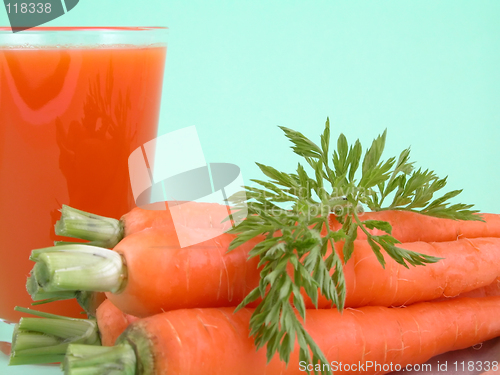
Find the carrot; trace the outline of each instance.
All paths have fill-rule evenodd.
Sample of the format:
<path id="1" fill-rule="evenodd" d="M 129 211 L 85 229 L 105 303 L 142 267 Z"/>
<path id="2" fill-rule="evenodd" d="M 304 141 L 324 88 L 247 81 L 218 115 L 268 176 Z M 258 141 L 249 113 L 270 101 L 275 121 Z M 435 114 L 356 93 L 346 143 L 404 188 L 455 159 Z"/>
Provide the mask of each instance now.
<path id="1" fill-rule="evenodd" d="M 130 324 L 139 319 L 139 318 L 124 313 L 112 304 L 110 300 L 106 300 L 97 308 L 96 317 L 102 344 L 103 346 L 112 346 L 116 340 Z"/>
<path id="2" fill-rule="evenodd" d="M 399 245 L 401 248 L 441 258 L 439 262 L 421 267 L 405 268 L 390 258 L 386 260 L 386 267 L 382 268 L 369 245 L 364 241 L 356 241 L 353 255 L 344 268 L 347 292 L 346 299 L 346 306 L 353 307 L 368 305 L 397 306 L 406 305 L 417 302 L 430 300 L 445 296 L 454 296 L 490 285 L 498 280 L 500 276 L 499 269 L 491 263 L 496 263 L 495 258 L 500 250 L 500 238 L 476 238 L 444 242 L 427 243 L 423 242 L 404 243 Z M 327 300 L 320 298 L 320 305 L 325 304 Z M 341 243 L 336 243 L 337 251 L 341 248 Z"/>
<path id="3" fill-rule="evenodd" d="M 107 346 L 112 346 L 120 335 L 130 324 L 139 319 L 139 318 L 124 313 L 119 309 L 107 298 L 97 309 L 96 316 L 98 326 L 101 338 L 102 345 Z M 493 296 L 500 296 L 500 280 L 496 280 L 491 284 L 481 288 L 475 289 L 469 292 L 466 292 L 452 298 L 477 298 Z M 451 297 L 443 297 L 432 301 L 445 301 L 450 300 Z"/>
<path id="4" fill-rule="evenodd" d="M 324 353 L 328 361 L 322 368 L 349 374 L 380 374 L 402 369 L 407 365 L 423 363 L 435 355 L 472 346 L 500 335 L 500 320 L 496 319 L 500 311 L 500 297 L 486 297 L 477 299 L 462 298 L 443 302 L 425 302 L 402 308 L 368 307 L 357 309 L 348 309 L 341 313 L 333 309 L 308 311 L 305 328 Z M 65 374 L 82 373 L 88 368 L 103 370 L 112 365 L 126 373 L 134 374 L 134 368 L 142 368 L 141 374 L 171 375 L 178 374 L 188 375 L 201 374 L 210 375 L 227 374 L 250 375 L 294 375 L 303 374 L 305 370 L 320 369 L 300 359 L 297 342 L 287 367 L 276 355 L 267 365 L 265 349 L 255 350 L 248 328 L 252 311 L 244 308 L 234 315 L 231 308 L 214 309 L 196 309 L 171 311 L 134 322 L 118 340 L 114 348 L 90 348 L 94 353 L 103 353 L 99 356 L 85 357 L 86 346 L 70 345 L 64 364 Z M 120 358 L 121 362 L 113 362 L 112 358 Z"/>
<path id="5" fill-rule="evenodd" d="M 10 355 L 11 351 L 11 343 L 7 342 L 0 341 L 0 352 L 1 352 L 6 355 Z"/>
<path id="6" fill-rule="evenodd" d="M 127 314 L 142 317 L 169 310 L 182 308 L 236 306 L 258 281 L 257 259 L 247 260 L 248 252 L 258 240 L 243 245 L 227 254 L 228 245 L 236 236 L 228 234 L 185 248 L 179 246 L 178 235 L 197 237 L 201 232 L 203 236 L 209 229 L 193 231 L 188 228 L 180 229 L 176 232 L 159 228 L 149 228 L 127 237 L 118 244 L 113 251 L 85 245 L 67 245 L 33 251 L 33 259 L 37 262 L 31 276 L 33 282 L 28 283 L 29 294 L 36 294 L 39 286 L 46 292 L 58 291 L 62 293 L 62 288 L 55 285 L 53 275 L 57 278 L 68 276 L 71 290 L 107 291 L 108 298 L 118 307 Z M 52 270 L 52 266 L 44 261 L 51 257 L 49 253 L 57 257 L 61 255 L 68 266 L 83 265 L 81 278 L 69 269 L 69 273 Z M 76 258 L 71 259 L 67 256 L 74 254 Z M 78 273 L 77 266 L 72 269 Z M 88 256 L 89 261 L 82 260 Z"/>
<path id="7" fill-rule="evenodd" d="M 96 312 L 96 318 L 101 342 L 103 346 L 113 346 L 118 338 L 126 329 L 130 324 L 140 319 L 139 318 L 124 313 L 111 303 L 111 302 L 108 298 L 101 303 Z M 477 298 L 491 296 L 500 296 L 500 282 L 496 281 L 495 282 L 483 288 L 481 288 L 459 295 L 458 298 L 468 297 L 469 298 Z M 10 353 L 10 343 L 5 343 L 5 352 L 8 356 Z M 441 300 L 449 300 L 449 298 L 443 298 Z"/>
<path id="8" fill-rule="evenodd" d="M 457 296 L 452 295 L 439 298 L 438 300 L 446 300 L 451 298 L 464 297 L 476 298 L 481 297 L 496 296 L 500 296 L 500 279 L 496 279 L 494 282 L 486 286 L 479 288 L 473 290 L 468 292 L 462 293 Z"/>
<path id="9" fill-rule="evenodd" d="M 113 346 L 118 338 L 130 324 L 140 319 L 139 318 L 124 313 L 111 303 L 111 302 L 108 298 L 101 303 L 96 312 L 96 318 L 100 339 L 103 346 Z M 468 297 L 472 298 L 476 298 L 488 296 L 500 296 L 500 282 L 496 281 L 488 286 L 466 293 L 459 295 L 458 298 Z M 5 352 L 8 356 L 10 353 L 10 343 L 3 343 L 5 348 Z M 449 300 L 449 298 L 443 298 L 439 300 Z"/>
<path id="10" fill-rule="evenodd" d="M 173 223 L 171 211 L 174 210 L 177 219 L 181 218 L 184 225 L 193 228 L 217 228 L 225 231 L 231 228 L 231 221 L 222 222 L 229 214 L 230 207 L 211 203 L 187 202 L 158 202 L 162 209 L 154 210 L 135 208 L 123 216 L 119 221 L 83 212 L 64 205 L 62 209 L 61 219 L 56 226 L 56 234 L 64 236 L 75 237 L 94 241 L 93 245 L 99 245 L 103 243 L 110 248 L 114 247 L 122 238 L 147 228 L 154 227 L 172 227 Z M 393 228 L 393 236 L 401 242 L 413 242 L 417 241 L 432 242 L 450 241 L 461 238 L 500 237 L 500 214 L 482 214 L 483 221 L 466 221 L 438 218 L 411 211 L 396 210 L 360 213 L 361 220 L 376 220 L 385 221 L 391 224 Z M 339 230 L 342 226 L 333 214 L 329 216 L 331 230 Z M 366 234 L 358 228 L 358 239 L 366 239 Z M 373 235 L 386 234 L 379 230 L 375 229 L 370 231 Z"/>
<path id="11" fill-rule="evenodd" d="M 237 306 L 259 282 L 259 271 L 256 258 L 247 259 L 249 249 L 256 243 L 247 242 L 228 254 L 227 249 L 234 235 L 226 234 L 194 246 L 180 248 L 174 235 L 160 228 L 150 228 L 127 237 L 116 246 L 114 251 L 81 245 L 70 245 L 32 251 L 32 260 L 37 262 L 33 271 L 36 283 L 48 292 L 68 289 L 105 291 L 110 301 L 127 314 L 143 317 L 170 310 L 184 308 Z M 355 307 L 367 305 L 397 306 L 434 299 L 444 296 L 453 296 L 489 285 L 500 277 L 500 238 L 477 238 L 435 243 L 418 242 L 401 244 L 401 248 L 442 258 L 439 262 L 421 267 L 405 268 L 388 257 L 385 269 L 381 267 L 377 258 L 366 241 L 356 241 L 352 257 L 344 267 L 346 282 L 346 307 Z M 326 308 L 332 304 L 322 296 L 319 300 L 319 307 Z M 342 254 L 342 242 L 336 244 L 336 252 Z M 186 235 L 197 235 L 187 229 Z M 307 306 L 312 307 L 311 301 L 306 298 Z"/>
<path id="12" fill-rule="evenodd" d="M 170 202 L 157 202 L 150 209 L 134 208 L 118 220 L 89 213 L 64 205 L 61 210 L 61 219 L 56 223 L 55 230 L 57 235 L 77 238 L 91 241 L 92 245 L 112 248 L 123 238 L 147 228 L 154 227 L 174 227 L 174 217 L 176 225 L 182 225 L 190 228 L 219 229 L 219 233 L 226 231 L 231 228 L 231 221 L 223 221 L 231 214 L 229 206 L 214 203 L 194 202 Z"/>
<path id="13" fill-rule="evenodd" d="M 428 242 L 438 242 L 451 241 L 462 238 L 495 237 L 500 237 L 500 215 L 496 214 L 480 214 L 484 221 L 467 221 L 447 219 L 434 217 L 411 211 L 397 210 L 385 210 L 387 211 L 368 212 L 358 215 L 362 221 L 373 220 L 386 221 L 392 225 L 392 235 L 401 242 L 415 242 L 419 241 Z M 333 231 L 341 228 L 342 226 L 336 219 L 334 215 L 330 215 L 330 225 Z M 366 240 L 366 235 L 359 227 L 357 238 L 360 240 Z M 387 234 L 377 229 L 369 230 L 372 234 L 376 235 Z"/>
<path id="14" fill-rule="evenodd" d="M 411 242 L 419 239 L 425 241 L 451 241 L 465 236 L 473 238 L 483 236 L 500 237 L 500 215 L 492 214 L 482 214 L 485 222 L 475 221 L 465 221 L 437 218 L 410 211 L 388 211 L 370 212 L 360 215 L 361 220 L 380 220 L 389 222 L 393 227 L 392 235 L 403 241 Z M 214 228 L 214 237 L 221 232 L 216 230 L 227 226 L 231 222 L 219 223 L 228 215 L 228 207 L 216 204 L 192 202 L 181 202 L 177 206 L 171 202 L 160 202 L 166 210 L 147 210 L 139 208 L 134 209 L 122 217 L 118 226 L 123 229 L 119 237 L 129 236 L 148 228 L 162 228 L 169 239 L 167 246 L 172 246 L 173 236 L 179 235 L 175 232 L 170 209 L 176 210 L 184 215 L 185 222 L 189 227 L 197 226 L 205 229 Z M 60 223 L 66 222 L 65 227 L 72 220 L 81 221 L 90 228 L 100 228 L 100 224 L 96 224 L 103 220 L 114 220 L 89 214 L 64 206 Z M 338 231 L 342 225 L 336 220 L 334 215 L 330 215 L 330 228 Z M 176 308 L 211 306 L 200 301 L 200 304 L 194 306 L 192 302 L 180 303 Z M 139 313 L 135 310 L 128 310 L 121 299 L 115 302 L 128 312 Z M 366 234 L 358 227 L 358 240 L 366 240 Z M 384 234 L 379 229 L 368 230 L 374 235 Z M 213 306 L 227 306 L 229 302 L 222 302 Z M 214 256 L 224 258 L 219 250 Z M 319 305 L 328 304 L 324 299 Z M 229 238 L 226 233 L 221 238 Z M 87 221 L 85 214 L 91 216 Z M 439 299 L 439 295 L 430 297 Z M 246 293 L 252 289 L 245 288 Z M 133 301 L 125 303 L 130 306 Z M 176 296 L 176 300 L 184 298 Z M 241 296 L 235 300 L 240 302 Z M 166 310 L 172 309 L 170 305 Z M 181 281 L 184 276 L 180 276 Z M 108 297 L 113 299 L 113 295 Z M 218 271 L 222 272 L 219 267 Z"/>
<path id="15" fill-rule="evenodd" d="M 0 342 L 0 350 L 7 355 L 11 355 L 10 361 L 10 365 L 37 364 L 61 361 L 68 345 L 71 342 L 82 342 L 98 344 L 96 335 L 99 334 L 101 345 L 106 346 L 113 346 L 118 338 L 127 328 L 130 324 L 140 319 L 124 313 L 112 304 L 109 300 L 105 300 L 98 308 L 96 314 L 97 328 L 93 319 L 69 319 L 59 316 L 43 314 L 44 319 L 25 318 L 16 326 L 13 343 L 13 353 L 11 354 L 11 344 L 6 342 Z M 486 287 L 482 293 L 465 293 L 464 296 L 473 296 L 477 298 L 488 294 L 499 296 L 499 290 L 498 283 L 494 283 L 496 288 Z M 23 311 L 37 314 L 41 314 L 28 309 L 23 309 Z M 88 325 L 82 324 L 88 321 Z M 24 347 L 29 344 L 29 348 Z M 447 298 L 442 300 L 451 300 Z"/>

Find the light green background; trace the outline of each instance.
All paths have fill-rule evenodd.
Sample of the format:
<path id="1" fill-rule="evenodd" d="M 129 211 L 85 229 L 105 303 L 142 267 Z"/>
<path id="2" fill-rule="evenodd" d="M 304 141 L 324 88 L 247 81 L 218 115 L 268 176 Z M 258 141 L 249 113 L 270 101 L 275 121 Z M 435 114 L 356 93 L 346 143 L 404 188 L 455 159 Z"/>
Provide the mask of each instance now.
<path id="1" fill-rule="evenodd" d="M 326 117 L 330 116 L 335 136 L 344 131 L 350 141 L 359 137 L 364 146 L 387 127 L 388 133 L 387 156 L 393 156 L 409 145 L 418 166 L 435 169 L 440 176 L 449 175 L 449 189 L 465 189 L 459 201 L 475 204 L 480 211 L 500 213 L 498 162 L 500 158 L 500 0 L 363 0 L 199 1 L 143 0 L 80 0 L 79 4 L 66 15 L 47 24 L 53 26 L 104 26 L 121 25 L 168 26 L 170 30 L 160 128 L 161 133 L 192 125 L 197 127 L 207 160 L 211 162 L 232 162 L 242 167 L 244 179 L 262 177 L 253 163 L 258 161 L 287 170 L 294 168 L 297 161 L 277 125 L 288 126 L 316 138 L 322 130 Z M 0 8 L 0 24 L 8 25 L 7 13 Z"/>
<path id="2" fill-rule="evenodd" d="M 45 25 L 62 26 L 133 25 L 168 26 L 170 31 L 160 129 L 162 133 L 192 125 L 197 127 L 207 160 L 211 162 L 232 162 L 242 167 L 244 179 L 262 177 L 253 163 L 259 161 L 287 170 L 294 168 L 297 160 L 290 152 L 277 124 L 300 130 L 312 137 L 318 136 L 328 115 L 332 120 L 335 136 L 343 131 L 351 141 L 359 137 L 365 145 L 386 128 L 388 132 L 387 156 L 392 156 L 409 145 L 418 166 L 435 169 L 440 176 L 449 175 L 449 189 L 464 188 L 460 201 L 475 204 L 481 211 L 500 212 L 500 201 L 495 193 L 500 182 L 496 166 L 500 153 L 497 145 L 500 133 L 500 2 L 480 0 L 407 0 L 253 1 L 82 0 L 71 12 Z M 0 8 L 0 24 L 8 24 L 6 12 Z"/>

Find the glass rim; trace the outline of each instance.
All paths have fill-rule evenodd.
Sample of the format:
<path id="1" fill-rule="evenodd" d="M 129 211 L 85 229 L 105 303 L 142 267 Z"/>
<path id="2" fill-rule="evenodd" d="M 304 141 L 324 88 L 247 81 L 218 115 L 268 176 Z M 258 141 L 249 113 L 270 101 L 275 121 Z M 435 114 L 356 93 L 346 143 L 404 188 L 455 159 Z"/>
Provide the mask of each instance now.
<path id="1" fill-rule="evenodd" d="M 169 31 L 168 27 L 160 26 L 77 26 L 73 27 L 59 26 L 61 27 L 55 26 L 50 27 L 46 26 L 37 26 L 26 29 L 21 32 L 26 33 L 45 33 L 67 31 L 71 32 L 92 31 L 108 31 L 112 32 L 127 31 Z M 8 26 L 0 26 L 0 32 L 12 32 L 12 27 Z"/>
<path id="2" fill-rule="evenodd" d="M 112 45 L 133 46 L 166 46 L 169 28 L 160 26 L 100 26 L 52 27 L 40 26 L 34 27 L 18 32 L 13 32 L 13 28 L 0 26 L 0 49 L 35 48 L 69 48 L 73 47 L 80 48 L 105 48 Z"/>

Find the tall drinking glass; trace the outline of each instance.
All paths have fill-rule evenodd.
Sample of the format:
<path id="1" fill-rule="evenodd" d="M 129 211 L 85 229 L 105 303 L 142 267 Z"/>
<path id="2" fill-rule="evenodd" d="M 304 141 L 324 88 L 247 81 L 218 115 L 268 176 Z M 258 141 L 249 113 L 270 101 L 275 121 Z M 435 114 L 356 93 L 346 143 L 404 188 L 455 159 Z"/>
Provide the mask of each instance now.
<path id="1" fill-rule="evenodd" d="M 16 322 L 20 316 L 14 309 L 16 305 L 28 307 L 32 301 L 25 288 L 26 280 L 33 263 L 28 258 L 32 249 L 51 246 L 56 238 L 53 229 L 63 203 L 83 210 L 117 218 L 135 206 L 130 186 L 127 160 L 131 152 L 144 143 L 156 137 L 165 60 L 167 28 L 52 28 L 40 27 L 13 34 L 9 28 L 0 28 L 0 318 Z M 81 311 L 75 301 L 62 301 L 39 306 L 40 310 L 75 316 Z"/>

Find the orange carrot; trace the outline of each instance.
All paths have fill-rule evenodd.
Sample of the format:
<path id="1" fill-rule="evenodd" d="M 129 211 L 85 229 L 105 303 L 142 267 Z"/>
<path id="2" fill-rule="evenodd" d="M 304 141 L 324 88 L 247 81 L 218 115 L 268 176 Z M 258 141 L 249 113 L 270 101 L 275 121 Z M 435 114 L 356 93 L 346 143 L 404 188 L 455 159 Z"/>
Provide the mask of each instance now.
<path id="1" fill-rule="evenodd" d="M 192 228 L 218 228 L 227 229 L 231 228 L 231 221 L 222 222 L 230 213 L 228 206 L 213 203 L 197 202 L 160 202 L 155 205 L 161 205 L 161 210 L 148 210 L 137 207 L 121 217 L 121 221 L 124 227 L 124 237 L 150 227 L 155 227 L 172 226 L 173 222 L 172 213 L 176 219 L 182 219 L 181 225 Z"/>
<path id="2" fill-rule="evenodd" d="M 107 291 L 107 297 L 119 308 L 127 314 L 143 317 L 174 309 L 187 308 L 236 306 L 259 282 L 259 272 L 256 258 L 247 261 L 249 249 L 253 247 L 257 240 L 244 244 L 228 254 L 227 249 L 234 236 L 226 234 L 193 246 L 180 248 L 175 235 L 160 228 L 150 228 L 126 237 L 113 251 L 80 245 L 73 245 L 35 250 L 31 258 L 37 262 L 33 272 L 37 282 L 46 292 L 70 289 Z M 366 305 L 399 306 L 446 296 L 453 296 L 489 285 L 500 277 L 500 238 L 477 238 L 435 243 L 417 242 L 400 244 L 401 248 L 445 259 L 422 267 L 405 268 L 387 256 L 384 270 L 366 241 L 356 241 L 352 257 L 344 267 L 346 282 L 346 307 L 357 307 Z M 79 259 L 88 252 L 97 264 L 113 259 L 117 269 L 110 274 L 99 275 L 90 261 Z M 331 307 L 331 303 L 325 298 L 319 298 L 319 308 Z M 70 255 L 75 257 L 73 262 L 62 266 L 57 259 L 69 259 Z M 336 243 L 336 251 L 341 255 L 343 243 Z M 197 232 L 186 230 L 186 235 L 196 236 Z M 81 265 L 81 277 L 77 268 L 70 265 Z M 309 300 L 308 306 L 313 307 Z"/>
<path id="3" fill-rule="evenodd" d="M 165 227 L 172 230 L 175 226 L 183 226 L 195 229 L 199 228 L 208 229 L 219 229 L 218 234 L 231 228 L 232 222 L 229 220 L 225 221 L 231 212 L 228 206 L 213 203 L 195 202 L 158 202 L 148 207 L 153 209 L 134 208 L 128 213 L 122 216 L 120 220 L 104 217 L 86 212 L 64 205 L 61 210 L 61 218 L 54 227 L 57 235 L 77 238 L 91 241 L 91 245 L 113 248 L 122 238 L 150 227 Z"/>
<path id="4" fill-rule="evenodd" d="M 102 344 L 105 346 L 113 346 L 117 339 L 125 330 L 130 324 L 139 319 L 137 317 L 123 313 L 120 309 L 113 305 L 109 299 L 107 299 L 97 308 L 96 317 Z M 457 298 L 478 298 L 492 296 L 500 296 L 500 281 L 495 281 L 495 282 L 485 287 L 461 294 Z M 450 298 L 444 297 L 432 302 L 449 300 Z M 10 350 L 10 343 L 9 345 L 9 352 Z"/>
<path id="5" fill-rule="evenodd" d="M 179 246 L 178 235 L 195 237 L 204 234 L 211 229 L 193 231 L 189 228 L 175 230 L 164 230 L 164 228 L 149 228 L 124 238 L 112 251 L 85 245 L 67 245 L 33 251 L 32 259 L 37 262 L 32 273 L 37 281 L 30 284 L 41 288 L 46 292 L 65 289 L 57 286 L 44 276 L 45 270 L 57 277 L 67 275 L 72 290 L 108 291 L 107 296 L 114 304 L 127 314 L 142 317 L 169 310 L 182 308 L 236 306 L 258 281 L 257 259 L 247 260 L 249 250 L 257 243 L 258 239 L 243 245 L 228 254 L 227 248 L 236 235 L 226 234 L 198 244 L 183 248 Z M 64 256 L 74 254 L 77 258 L 68 261 L 75 265 L 82 265 L 83 276 L 79 278 L 73 271 L 78 272 L 78 267 L 72 267 L 69 273 L 49 270 L 51 254 Z M 106 257 L 117 257 L 117 268 L 106 268 L 112 275 L 92 271 L 96 263 L 106 262 Z M 88 252 L 90 257 L 98 254 L 93 265 L 77 259 Z"/>
<path id="6" fill-rule="evenodd" d="M 308 311 L 305 328 L 325 355 L 328 361 L 323 368 L 347 374 L 382 374 L 425 362 L 435 355 L 472 346 L 500 335 L 500 297 L 487 297 L 475 299 L 461 298 L 448 301 L 420 303 L 404 308 L 366 307 L 358 309 L 347 309 L 342 314 L 333 309 Z M 118 354 L 122 364 L 129 364 L 130 373 L 134 374 L 134 368 L 142 368 L 141 374 L 184 375 L 212 375 L 227 374 L 250 375 L 299 375 L 308 370 L 320 369 L 300 360 L 297 342 L 287 367 L 276 355 L 268 364 L 265 349 L 255 350 L 248 328 L 252 310 L 244 309 L 233 315 L 231 308 L 180 310 L 164 313 L 134 322 L 119 339 L 114 349 L 91 349 L 104 354 L 93 360 L 81 355 L 85 346 L 71 345 L 64 365 L 66 371 L 76 369 L 83 371 L 88 366 L 109 366 L 110 353 Z"/>
<path id="7" fill-rule="evenodd" d="M 432 300 L 444 296 L 454 296 L 490 285 L 500 278 L 500 271 L 494 263 L 498 263 L 495 259 L 500 253 L 500 238 L 479 238 L 471 239 L 467 238 L 453 241 L 428 243 L 424 242 L 403 243 L 397 246 L 405 249 L 441 258 L 437 263 L 429 264 L 423 267 L 415 267 L 405 268 L 386 255 L 386 267 L 382 268 L 371 248 L 366 241 L 356 241 L 353 255 L 344 268 L 347 292 L 346 299 L 346 306 L 353 307 L 368 305 L 395 306 L 407 305 L 415 302 Z M 327 301 L 320 297 L 320 305 L 325 305 Z M 341 244 L 337 242 L 337 252 L 341 252 Z"/>
<path id="8" fill-rule="evenodd" d="M 141 317 L 180 308 L 213 307 L 235 306 L 258 284 L 259 276 L 257 267 L 258 259 L 248 260 L 248 253 L 258 240 L 244 244 L 231 252 L 227 253 L 230 242 L 234 239 L 235 235 L 225 234 L 190 247 L 180 248 L 177 238 L 172 233 L 161 228 L 150 228 L 127 237 L 114 248 L 124 259 L 127 266 L 127 278 L 125 288 L 118 293 L 106 293 L 108 299 L 125 313 Z M 185 235 L 195 236 L 196 232 L 186 229 Z"/>
<path id="9" fill-rule="evenodd" d="M 6 355 L 10 355 L 11 351 L 11 343 L 7 342 L 0 341 L 0 352 L 1 352 Z"/>
<path id="10" fill-rule="evenodd" d="M 139 319 L 139 318 L 124 313 L 114 305 L 108 298 L 98 307 L 96 314 L 97 324 L 98 324 L 102 345 L 107 346 L 113 346 L 116 340 L 130 324 Z M 476 289 L 472 291 L 463 293 L 453 298 L 478 298 L 492 296 L 500 296 L 500 280 L 497 280 L 491 284 L 481 288 Z M 452 297 L 443 297 L 433 301 L 445 301 L 450 299 Z"/>
<path id="11" fill-rule="evenodd" d="M 455 295 L 445 296 L 437 300 L 446 300 L 451 298 L 464 297 L 475 298 L 493 296 L 500 296 L 500 279 L 496 279 L 493 283 L 483 287 L 475 289 L 471 291 L 459 294 L 458 296 Z"/>
<path id="12" fill-rule="evenodd" d="M 131 323 L 139 319 L 139 318 L 124 313 L 112 304 L 109 300 L 105 300 L 97 309 L 96 316 L 98 326 L 102 345 L 107 346 L 113 346 L 116 340 Z"/>
<path id="13" fill-rule="evenodd" d="M 104 236 L 106 247 L 112 248 L 124 237 L 150 227 L 173 227 L 172 211 L 177 219 L 182 221 L 183 225 L 193 228 L 215 228 L 226 230 L 231 228 L 231 221 L 222 222 L 229 214 L 229 207 L 211 203 L 187 202 L 160 202 L 155 204 L 159 210 L 150 210 L 139 208 L 135 208 L 123 216 L 119 221 L 90 214 L 63 205 L 61 220 L 56 227 L 56 233 L 65 236 L 76 237 L 93 241 Z M 392 211 L 367 212 L 360 215 L 361 220 L 376 220 L 385 221 L 391 224 L 393 228 L 393 236 L 401 242 L 413 242 L 417 241 L 432 242 L 450 241 L 461 238 L 500 237 L 500 215 L 494 214 L 482 214 L 483 221 L 463 221 L 438 218 L 410 211 L 393 210 Z M 333 214 L 330 217 L 330 227 L 334 230 L 339 230 L 342 226 Z M 358 228 L 358 239 L 366 239 L 366 234 Z M 374 235 L 384 234 L 379 230 L 370 230 Z M 116 229 L 106 233 L 110 225 Z M 99 240 L 93 244 L 100 245 Z"/>
<path id="14" fill-rule="evenodd" d="M 360 215 L 360 219 L 364 221 L 369 220 L 376 220 L 389 222 L 393 226 L 392 235 L 401 242 L 414 242 L 418 241 L 429 242 L 438 242 L 451 241 L 463 238 L 494 237 L 500 237 L 500 215 L 496 214 L 480 214 L 485 221 L 466 221 L 438 218 L 410 211 L 394 210 L 386 210 L 388 211 L 367 212 Z M 338 230 L 343 226 L 336 219 L 334 215 L 330 215 L 330 225 L 333 230 Z M 362 230 L 358 228 L 357 240 L 366 240 L 366 235 Z M 368 231 L 375 235 L 380 235 L 386 233 L 376 229 Z"/>

